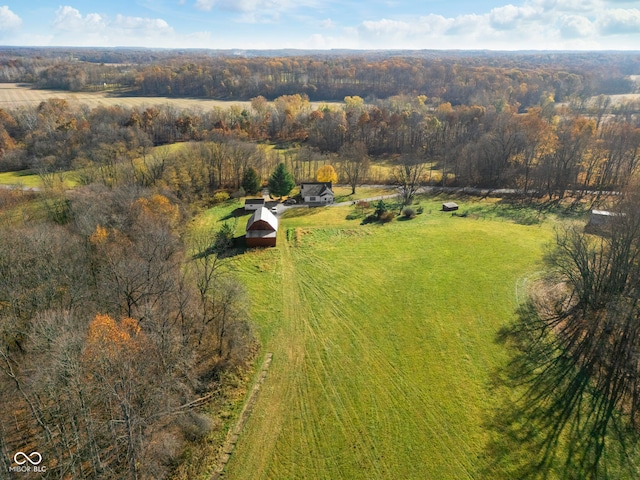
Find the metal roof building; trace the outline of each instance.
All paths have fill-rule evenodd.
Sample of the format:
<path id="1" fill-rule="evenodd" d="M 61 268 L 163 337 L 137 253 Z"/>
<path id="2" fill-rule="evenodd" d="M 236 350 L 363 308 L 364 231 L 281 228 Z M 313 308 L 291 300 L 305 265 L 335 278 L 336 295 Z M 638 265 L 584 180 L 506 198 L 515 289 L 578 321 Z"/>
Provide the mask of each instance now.
<path id="1" fill-rule="evenodd" d="M 278 225 L 278 220 L 266 207 L 261 207 L 252 214 L 247 223 L 246 230 L 246 243 L 247 247 L 276 246 L 276 241 Z"/>

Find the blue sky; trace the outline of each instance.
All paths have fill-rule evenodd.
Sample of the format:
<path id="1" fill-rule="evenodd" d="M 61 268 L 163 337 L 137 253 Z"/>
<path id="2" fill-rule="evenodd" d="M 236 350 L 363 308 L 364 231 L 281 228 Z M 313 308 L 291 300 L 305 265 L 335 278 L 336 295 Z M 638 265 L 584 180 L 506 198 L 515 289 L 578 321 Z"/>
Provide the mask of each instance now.
<path id="1" fill-rule="evenodd" d="M 255 49 L 293 48 L 308 49 L 451 49 L 534 50 L 640 50 L 640 2 L 624 0 L 516 0 L 511 3 L 506 0 L 209 0 L 111 0 L 100 2 L 85 0 L 0 0 L 0 45 L 75 46 L 134 46 L 172 48 Z"/>

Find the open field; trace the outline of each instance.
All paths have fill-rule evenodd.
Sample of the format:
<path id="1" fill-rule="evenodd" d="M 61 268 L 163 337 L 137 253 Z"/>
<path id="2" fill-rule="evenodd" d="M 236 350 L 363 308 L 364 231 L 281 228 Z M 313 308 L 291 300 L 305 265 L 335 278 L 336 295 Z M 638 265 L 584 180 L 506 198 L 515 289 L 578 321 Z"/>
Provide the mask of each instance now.
<path id="1" fill-rule="evenodd" d="M 0 108 L 10 109 L 22 106 L 34 106 L 50 98 L 62 98 L 74 103 L 82 103 L 90 107 L 120 105 L 127 107 L 143 107 L 157 105 L 169 105 L 183 109 L 197 108 L 208 109 L 215 107 L 227 107 L 235 104 L 245 107 L 250 107 L 250 102 L 230 102 L 214 100 L 194 99 L 180 99 L 160 97 L 130 97 L 114 95 L 108 92 L 74 92 L 51 90 L 41 90 L 31 89 L 29 85 L 17 84 L 0 84 Z"/>
<path id="2" fill-rule="evenodd" d="M 23 171 L 4 172 L 0 173 L 0 185 L 7 186 L 13 186 L 23 188 L 40 188 L 43 184 L 41 177 L 37 174 L 30 170 L 21 170 Z M 62 176 L 65 188 L 70 188 L 75 187 L 78 183 L 74 171 L 69 172 L 62 172 Z"/>
<path id="3" fill-rule="evenodd" d="M 512 222 L 519 219 L 517 210 L 506 216 L 494 214 L 502 207 L 491 201 L 468 200 L 460 207 L 474 210 L 466 219 L 439 211 L 441 198 L 422 199 L 425 213 L 410 221 L 395 220 L 392 224 L 360 226 L 360 220 L 344 220 L 351 207 L 292 210 L 282 219 L 277 248 L 248 251 L 236 258 L 238 273 L 250 292 L 252 318 L 265 352 L 273 352 L 273 363 L 255 408 L 228 466 L 225 478 L 242 479 L 478 478 L 486 462 L 485 448 L 489 435 L 485 425 L 498 402 L 489 385 L 495 370 L 508 359 L 505 350 L 495 342 L 497 330 L 512 318 L 516 304 L 516 287 L 540 267 L 541 252 L 554 235 L 550 222 L 542 220 L 526 226 Z M 201 228 L 225 215 L 220 206 L 195 223 Z"/>
<path id="4" fill-rule="evenodd" d="M 42 187 L 42 181 L 38 175 L 26 169 L 25 171 L 5 172 L 0 173 L 0 184 L 5 185 L 16 186 L 28 188 L 35 187 Z"/>
<path id="5" fill-rule="evenodd" d="M 86 104 L 90 107 L 121 105 L 125 107 L 147 107 L 157 105 L 169 105 L 179 109 L 198 109 L 205 110 L 217 107 L 225 108 L 235 105 L 245 108 L 250 108 L 250 101 L 228 101 L 192 98 L 144 97 L 118 95 L 108 91 L 102 92 L 73 92 L 53 90 L 41 90 L 31 89 L 29 85 L 8 83 L 4 84 L 0 83 L 0 108 L 10 109 L 22 106 L 34 106 L 50 98 L 60 98 L 65 99 L 72 103 Z M 335 104 L 335 102 L 311 102 L 315 109 L 324 103 Z"/>

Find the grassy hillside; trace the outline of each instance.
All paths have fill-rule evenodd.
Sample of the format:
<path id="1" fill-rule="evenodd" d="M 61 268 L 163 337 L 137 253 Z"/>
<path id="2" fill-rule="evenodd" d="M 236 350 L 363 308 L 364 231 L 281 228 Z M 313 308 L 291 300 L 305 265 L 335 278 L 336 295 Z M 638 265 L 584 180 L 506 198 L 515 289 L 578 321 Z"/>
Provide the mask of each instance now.
<path id="1" fill-rule="evenodd" d="M 476 202 L 468 206 L 475 214 L 462 218 L 438 211 L 439 201 L 423 201 L 425 213 L 410 221 L 396 221 L 387 225 L 360 225 L 358 220 L 346 221 L 347 207 L 291 211 L 281 222 L 278 248 L 250 251 L 238 257 L 239 273 L 250 293 L 252 315 L 265 352 L 273 352 L 273 363 L 257 404 L 225 473 L 229 479 L 477 478 L 488 437 L 485 425 L 497 400 L 489 387 L 493 371 L 507 358 L 502 346 L 495 343 L 496 331 L 512 317 L 516 304 L 516 285 L 538 268 L 544 245 L 553 237 L 550 224 L 521 225 L 494 213 L 502 207 Z"/>

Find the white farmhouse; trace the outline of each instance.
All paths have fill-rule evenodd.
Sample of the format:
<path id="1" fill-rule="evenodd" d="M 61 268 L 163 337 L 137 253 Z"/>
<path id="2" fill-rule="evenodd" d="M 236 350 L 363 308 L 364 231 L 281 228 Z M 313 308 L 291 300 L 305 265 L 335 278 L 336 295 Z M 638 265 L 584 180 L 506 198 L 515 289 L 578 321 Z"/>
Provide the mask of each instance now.
<path id="1" fill-rule="evenodd" d="M 334 193 L 332 190 L 332 182 L 311 182 L 301 184 L 301 193 L 304 203 L 314 205 L 321 205 L 332 204 L 334 201 Z"/>

